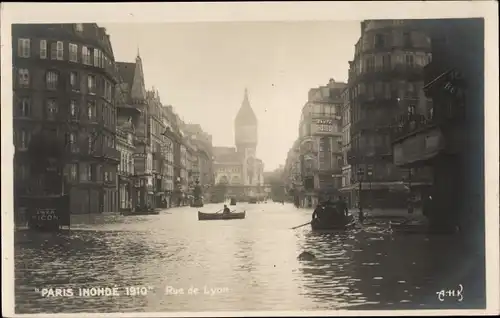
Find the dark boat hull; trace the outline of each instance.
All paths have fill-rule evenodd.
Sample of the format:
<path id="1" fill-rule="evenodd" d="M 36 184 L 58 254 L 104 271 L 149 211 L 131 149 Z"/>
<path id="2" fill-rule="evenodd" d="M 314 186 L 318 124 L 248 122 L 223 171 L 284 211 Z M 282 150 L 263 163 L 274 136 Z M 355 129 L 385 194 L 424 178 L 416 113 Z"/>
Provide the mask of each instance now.
<path id="1" fill-rule="evenodd" d="M 200 221 L 203 220 L 225 220 L 240 219 L 244 219 L 246 214 L 246 212 L 236 213 L 225 214 L 221 213 L 205 213 L 198 211 L 198 218 Z"/>
<path id="2" fill-rule="evenodd" d="M 333 223 L 333 224 L 329 222 L 320 221 L 316 219 L 311 222 L 311 226 L 312 230 L 317 231 L 336 231 L 340 230 L 342 231 L 351 228 L 354 223 L 352 216 L 346 218 L 344 222 L 337 223 Z"/>

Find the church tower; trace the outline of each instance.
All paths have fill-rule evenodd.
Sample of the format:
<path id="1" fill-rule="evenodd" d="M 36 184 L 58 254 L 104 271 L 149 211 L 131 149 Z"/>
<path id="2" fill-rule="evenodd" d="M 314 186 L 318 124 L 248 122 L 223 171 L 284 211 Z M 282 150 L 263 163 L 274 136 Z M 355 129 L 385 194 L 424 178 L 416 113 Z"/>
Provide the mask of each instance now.
<path id="1" fill-rule="evenodd" d="M 238 112 L 235 119 L 235 143 L 237 150 L 243 161 L 243 171 L 242 176 L 245 185 L 253 185 L 257 182 L 256 156 L 256 151 L 258 136 L 258 129 L 257 131 L 258 124 L 256 115 L 250 105 L 247 88 L 245 89 L 244 98 L 241 107 Z"/>

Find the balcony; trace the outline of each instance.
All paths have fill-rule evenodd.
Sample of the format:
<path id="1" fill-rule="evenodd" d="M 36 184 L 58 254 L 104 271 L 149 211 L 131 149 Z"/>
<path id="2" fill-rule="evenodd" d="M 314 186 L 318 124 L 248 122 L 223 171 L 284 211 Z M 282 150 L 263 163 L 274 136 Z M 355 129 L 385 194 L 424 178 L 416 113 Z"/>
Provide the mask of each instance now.
<path id="1" fill-rule="evenodd" d="M 106 147 L 104 151 L 104 156 L 106 159 L 118 162 L 120 162 L 121 158 L 121 152 L 115 149 L 110 147 Z"/>
<path id="2" fill-rule="evenodd" d="M 407 80 L 416 80 L 420 79 L 424 76 L 423 67 L 417 65 L 399 64 L 390 68 L 388 67 L 382 67 L 378 68 L 366 69 L 359 74 L 353 74 L 352 79 L 350 75 L 350 84 L 355 84 L 360 81 L 370 82 L 375 81 L 389 81 L 395 78 L 403 78 Z"/>
<path id="3" fill-rule="evenodd" d="M 351 135 L 355 135 L 360 132 L 368 130 L 372 131 L 375 130 L 385 130 L 390 129 L 391 124 L 390 117 L 376 118 L 370 117 L 366 117 L 355 122 L 351 123 Z"/>
<path id="4" fill-rule="evenodd" d="M 352 148 L 347 151 L 347 160 L 348 164 L 352 165 L 361 164 L 370 164 L 390 160 L 392 156 L 392 148 L 385 146 L 377 146 L 379 147 L 374 147 L 359 149 L 352 149 Z"/>
<path id="5" fill-rule="evenodd" d="M 392 143 L 398 143 L 400 140 L 423 131 L 430 129 L 436 126 L 437 124 L 435 117 L 431 116 L 427 117 L 419 114 L 403 116 L 397 119 L 392 127 L 391 134 Z"/>

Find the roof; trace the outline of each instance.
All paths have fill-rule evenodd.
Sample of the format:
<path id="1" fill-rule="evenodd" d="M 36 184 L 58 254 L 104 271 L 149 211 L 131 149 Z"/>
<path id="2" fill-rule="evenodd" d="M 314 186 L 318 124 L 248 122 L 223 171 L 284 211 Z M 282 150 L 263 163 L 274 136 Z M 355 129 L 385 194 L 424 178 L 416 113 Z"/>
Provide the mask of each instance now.
<path id="1" fill-rule="evenodd" d="M 244 99 L 235 119 L 235 124 L 257 124 L 257 118 L 252 108 L 251 108 L 248 96 L 248 92 L 245 88 Z"/>
<path id="2" fill-rule="evenodd" d="M 129 85 L 129 89 L 131 87 L 133 82 L 135 69 L 135 63 L 125 62 L 116 62 L 116 67 L 117 65 L 119 75 L 123 81 Z"/>
<path id="3" fill-rule="evenodd" d="M 212 152 L 216 163 L 232 163 L 241 162 L 243 158 L 241 154 L 237 152 L 235 148 L 233 147 L 213 147 Z"/>

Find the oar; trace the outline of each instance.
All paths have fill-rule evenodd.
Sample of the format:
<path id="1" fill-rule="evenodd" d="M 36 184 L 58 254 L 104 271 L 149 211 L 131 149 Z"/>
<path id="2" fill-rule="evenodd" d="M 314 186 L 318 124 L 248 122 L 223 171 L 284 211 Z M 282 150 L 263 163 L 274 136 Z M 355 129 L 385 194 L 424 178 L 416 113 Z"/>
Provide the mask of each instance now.
<path id="1" fill-rule="evenodd" d="M 312 222 L 309 222 L 305 223 L 301 225 L 294 227 L 290 228 L 292 229 L 296 229 L 302 227 L 311 223 Z"/>
<path id="2" fill-rule="evenodd" d="M 222 209 L 216 212 L 217 213 L 218 213 L 222 211 Z"/>

